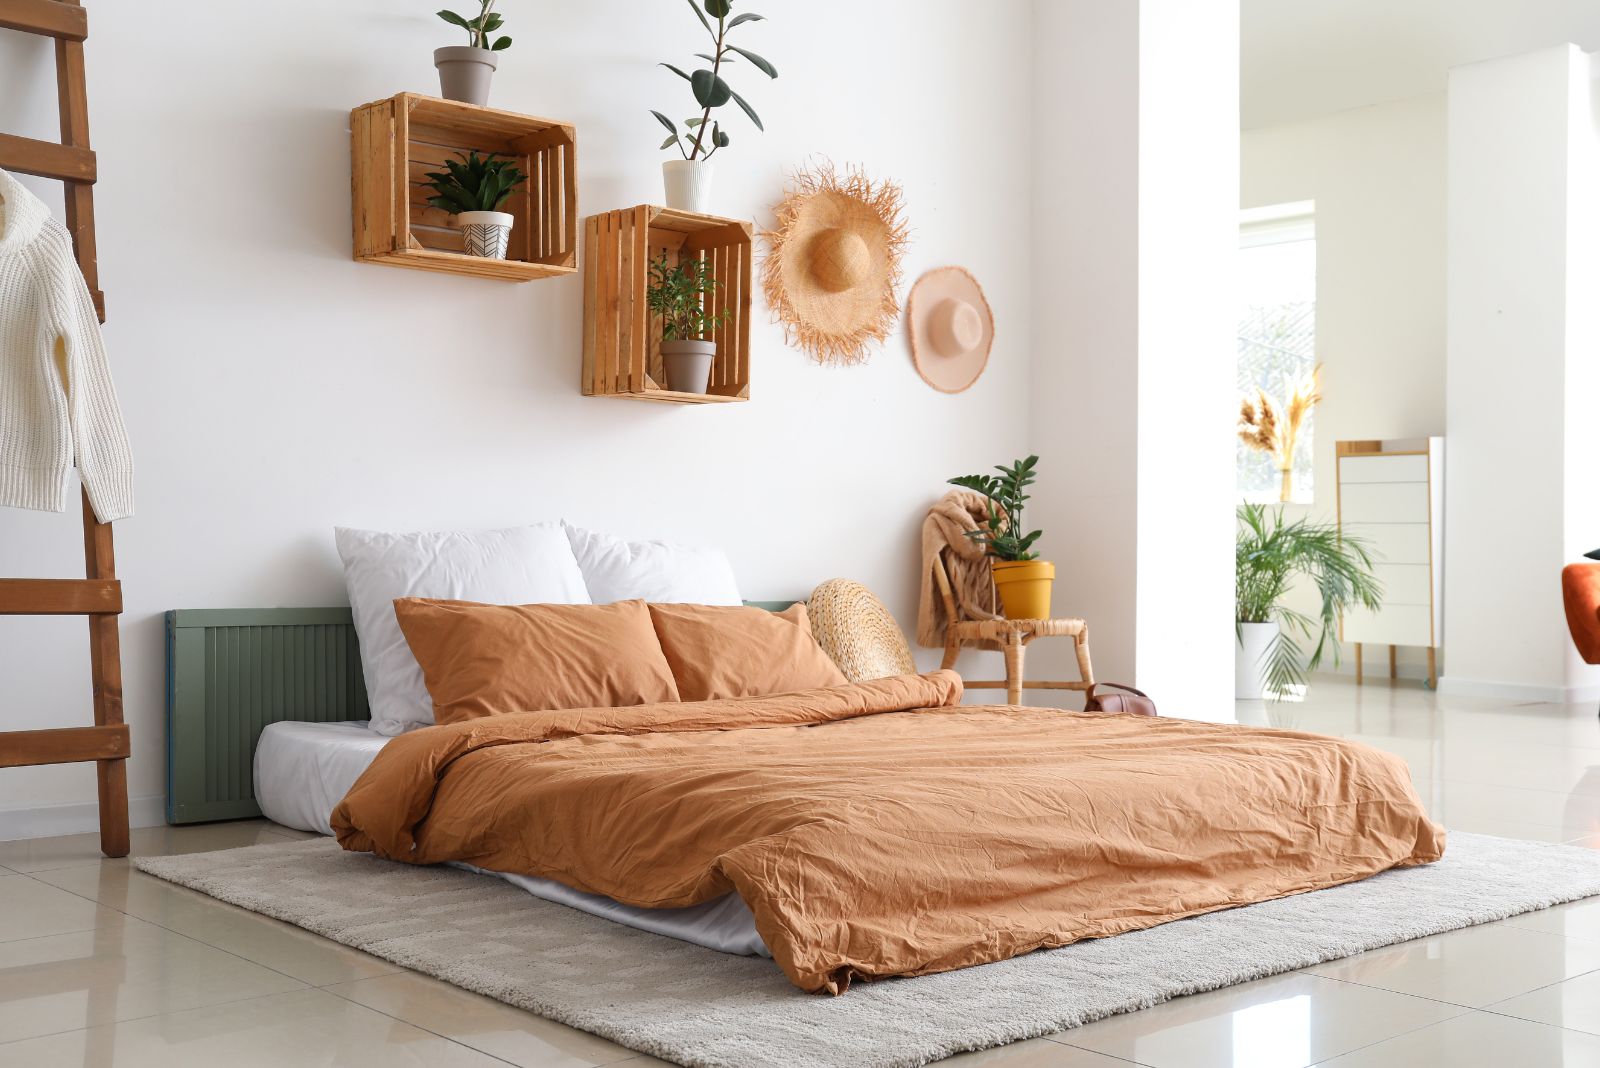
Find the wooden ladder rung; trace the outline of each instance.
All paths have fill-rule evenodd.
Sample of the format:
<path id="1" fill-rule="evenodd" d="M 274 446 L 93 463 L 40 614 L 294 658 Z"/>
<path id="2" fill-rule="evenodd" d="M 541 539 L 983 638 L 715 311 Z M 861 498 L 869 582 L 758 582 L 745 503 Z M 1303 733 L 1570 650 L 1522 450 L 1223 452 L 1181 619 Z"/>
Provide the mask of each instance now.
<path id="1" fill-rule="evenodd" d="M 113 579 L 0 579 L 0 615 L 114 615 L 122 612 L 122 597 L 120 581 Z"/>
<path id="2" fill-rule="evenodd" d="M 0 134 L 0 169 L 77 183 L 94 183 L 97 178 L 97 163 L 95 154 L 91 149 L 81 148 L 7 134 Z"/>
<path id="3" fill-rule="evenodd" d="M 0 28 L 18 30 L 64 40 L 83 41 L 87 35 L 87 17 L 83 8 L 53 0 L 0 0 Z"/>
<path id="4" fill-rule="evenodd" d="M 90 761 L 125 759 L 131 754 L 127 724 L 111 725 L 0 733 L 0 767 L 14 767 Z"/>

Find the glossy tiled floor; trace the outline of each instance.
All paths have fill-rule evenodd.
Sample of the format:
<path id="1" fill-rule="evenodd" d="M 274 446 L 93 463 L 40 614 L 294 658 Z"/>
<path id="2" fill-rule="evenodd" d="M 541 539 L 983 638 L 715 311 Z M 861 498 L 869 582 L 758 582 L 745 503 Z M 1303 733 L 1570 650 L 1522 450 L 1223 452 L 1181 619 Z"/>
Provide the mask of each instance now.
<path id="1" fill-rule="evenodd" d="M 419 1066 L 520 1065 L 535 1068 L 662 1064 L 615 1044 L 462 991 L 301 931 L 136 873 L 123 861 L 102 861 L 92 836 L 0 844 L 0 1068 L 333 1065 Z M 1188 998 L 1033 1041 L 950 1059 L 950 1068 L 1245 1068 L 1600 1067 L 1600 902 L 1597 898 Z M 1319 679 L 1305 702 L 1229 709 L 1238 719 L 1353 737 L 1402 754 L 1435 818 L 1455 829 L 1600 847 L 1600 718 L 1593 707 L 1521 706 Z M 143 854 L 224 848 L 301 835 L 259 822 L 135 831 L 134 851 Z"/>

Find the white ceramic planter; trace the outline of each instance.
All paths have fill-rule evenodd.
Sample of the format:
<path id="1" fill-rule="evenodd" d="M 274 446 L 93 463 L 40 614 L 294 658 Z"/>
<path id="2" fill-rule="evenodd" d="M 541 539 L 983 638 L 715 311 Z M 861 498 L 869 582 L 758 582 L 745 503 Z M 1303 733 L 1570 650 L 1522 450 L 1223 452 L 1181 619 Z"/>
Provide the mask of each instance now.
<path id="1" fill-rule="evenodd" d="M 485 258 L 505 259 L 514 218 L 510 213 L 495 211 L 470 211 L 459 213 L 456 217 L 461 226 L 465 242 L 465 251 L 467 255 Z"/>
<path id="2" fill-rule="evenodd" d="M 706 160 L 670 160 L 663 163 L 666 203 L 669 208 L 700 213 L 709 213 L 710 196 L 714 165 Z"/>
<path id="3" fill-rule="evenodd" d="M 1235 697 L 1240 700 L 1260 700 L 1266 695 L 1265 680 L 1265 655 L 1270 645 L 1279 633 L 1277 622 L 1259 623 L 1246 622 L 1239 624 L 1239 635 L 1236 644 Z"/>
<path id="4" fill-rule="evenodd" d="M 497 56 L 492 50 L 467 46 L 446 46 L 434 50 L 434 61 L 440 77 L 441 94 L 444 98 L 482 106 L 487 104 L 492 76 L 497 67 Z"/>

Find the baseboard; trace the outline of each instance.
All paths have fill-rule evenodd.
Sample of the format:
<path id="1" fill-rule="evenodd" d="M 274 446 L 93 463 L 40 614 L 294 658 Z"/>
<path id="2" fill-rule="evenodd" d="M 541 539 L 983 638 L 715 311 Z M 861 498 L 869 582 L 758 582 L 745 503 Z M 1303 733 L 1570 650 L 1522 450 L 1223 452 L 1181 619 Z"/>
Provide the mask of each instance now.
<path id="1" fill-rule="evenodd" d="M 0 809 L 0 841 L 6 841 L 99 832 L 99 813 L 97 804 L 89 802 L 20 808 Z M 165 800 L 164 795 L 129 799 L 130 826 L 135 827 L 161 826 L 165 821 Z"/>
<path id="2" fill-rule="evenodd" d="M 1484 697 L 1526 703 L 1578 704 L 1600 702 L 1600 685 L 1566 686 L 1550 686 L 1469 679 L 1446 675 L 1439 680 L 1438 692 L 1445 695 Z"/>

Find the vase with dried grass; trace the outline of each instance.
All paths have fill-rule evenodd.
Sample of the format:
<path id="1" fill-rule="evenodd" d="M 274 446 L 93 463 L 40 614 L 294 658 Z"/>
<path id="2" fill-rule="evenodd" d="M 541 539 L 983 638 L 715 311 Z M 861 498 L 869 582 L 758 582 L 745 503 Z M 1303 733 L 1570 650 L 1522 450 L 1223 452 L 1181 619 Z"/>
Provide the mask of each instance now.
<path id="1" fill-rule="evenodd" d="M 1303 381 L 1291 388 L 1281 405 L 1274 402 L 1263 389 L 1257 388 L 1254 398 L 1248 394 L 1241 398 L 1238 431 L 1239 438 L 1247 445 L 1270 455 L 1281 475 L 1280 503 L 1292 500 L 1294 455 L 1300 433 L 1314 408 L 1320 401 L 1320 364 Z"/>

